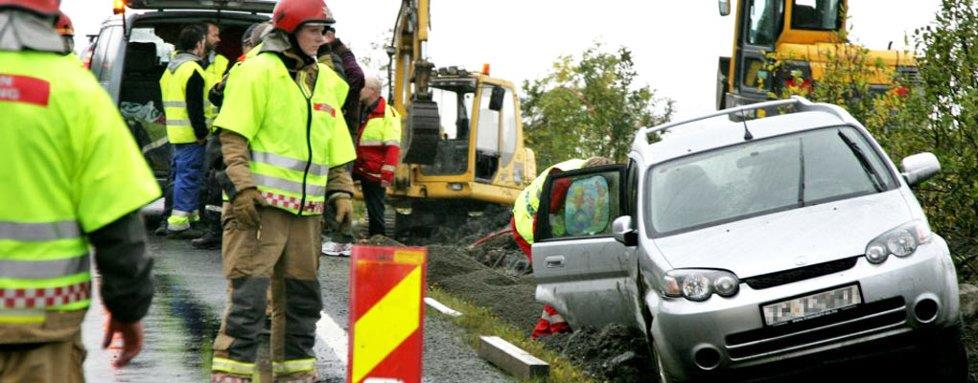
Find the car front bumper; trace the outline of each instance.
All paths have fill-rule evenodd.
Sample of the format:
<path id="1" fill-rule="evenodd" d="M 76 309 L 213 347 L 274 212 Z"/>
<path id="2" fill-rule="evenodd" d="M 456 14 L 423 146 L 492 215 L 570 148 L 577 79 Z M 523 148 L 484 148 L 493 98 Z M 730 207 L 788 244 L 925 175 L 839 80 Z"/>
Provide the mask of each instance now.
<path id="1" fill-rule="evenodd" d="M 680 379 L 717 376 L 815 355 L 835 354 L 841 349 L 904 335 L 911 336 L 921 330 L 947 328 L 957 324 L 959 313 L 958 289 L 955 270 L 946 243 L 935 234 L 932 241 L 919 247 L 914 254 L 906 258 L 890 257 L 884 264 L 874 265 L 861 256 L 854 267 L 837 273 L 758 290 L 753 289 L 742 282 L 739 294 L 731 298 L 713 296 L 705 302 L 694 302 L 683 299 L 665 299 L 653 293 L 645 297 L 652 312 L 651 336 L 665 369 L 674 377 Z M 818 318 L 774 327 L 765 325 L 760 309 L 762 305 L 854 283 L 859 283 L 863 303 L 854 308 Z M 928 304 L 936 303 L 936 315 L 917 318 L 928 311 L 918 305 L 926 300 Z"/>

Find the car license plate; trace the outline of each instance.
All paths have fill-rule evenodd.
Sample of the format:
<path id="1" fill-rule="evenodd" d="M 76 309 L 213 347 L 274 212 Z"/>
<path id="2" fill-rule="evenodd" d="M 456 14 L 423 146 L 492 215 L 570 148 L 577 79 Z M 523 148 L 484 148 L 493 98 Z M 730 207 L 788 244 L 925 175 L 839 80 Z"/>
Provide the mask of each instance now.
<path id="1" fill-rule="evenodd" d="M 770 326 L 779 325 L 813 318 L 831 314 L 852 306 L 862 303 L 860 290 L 858 285 L 851 285 L 814 294 L 762 306 L 765 323 Z"/>

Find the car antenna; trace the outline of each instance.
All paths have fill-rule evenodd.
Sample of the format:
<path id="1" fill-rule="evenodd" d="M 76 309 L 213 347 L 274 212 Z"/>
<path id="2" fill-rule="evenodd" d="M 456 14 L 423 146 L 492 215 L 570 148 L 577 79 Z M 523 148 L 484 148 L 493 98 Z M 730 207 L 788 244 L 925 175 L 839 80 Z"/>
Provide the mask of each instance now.
<path id="1" fill-rule="evenodd" d="M 745 141 L 749 141 L 753 139 L 753 134 L 749 131 L 746 120 L 746 116 L 743 109 L 740 110 L 740 111 L 745 133 L 744 135 L 744 139 Z"/>

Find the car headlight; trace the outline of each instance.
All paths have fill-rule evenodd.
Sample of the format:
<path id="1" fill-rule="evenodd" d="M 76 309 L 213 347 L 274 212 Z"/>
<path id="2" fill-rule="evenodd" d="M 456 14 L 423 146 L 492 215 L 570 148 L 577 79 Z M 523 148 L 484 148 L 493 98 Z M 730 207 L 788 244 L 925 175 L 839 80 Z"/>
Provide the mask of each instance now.
<path id="1" fill-rule="evenodd" d="M 865 255 L 868 261 L 875 264 L 880 264 L 887 260 L 890 255 L 901 257 L 907 257 L 911 255 L 916 251 L 917 247 L 930 241 L 932 236 L 930 229 L 926 221 L 922 220 L 915 220 L 886 232 L 874 239 L 867 245 Z"/>
<path id="2" fill-rule="evenodd" d="M 695 269 L 678 269 L 667 272 L 663 279 L 663 295 L 669 297 L 683 297 L 692 301 L 706 301 L 714 293 L 726 297 L 732 297 L 738 293 L 740 281 L 732 272 L 717 270 Z"/>

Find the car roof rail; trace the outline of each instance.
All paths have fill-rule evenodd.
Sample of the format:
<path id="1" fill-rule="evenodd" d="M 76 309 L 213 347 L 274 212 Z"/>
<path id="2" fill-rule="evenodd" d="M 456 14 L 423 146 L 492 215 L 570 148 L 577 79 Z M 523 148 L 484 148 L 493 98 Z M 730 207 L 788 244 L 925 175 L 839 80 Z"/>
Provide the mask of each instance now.
<path id="1" fill-rule="evenodd" d="M 747 112 L 754 112 L 760 109 L 766 109 L 775 107 L 790 106 L 794 106 L 794 110 L 784 114 L 789 114 L 803 112 L 816 111 L 828 113 L 837 117 L 844 122 L 855 122 L 854 118 L 842 108 L 836 105 L 820 103 L 814 103 L 803 97 L 795 95 L 787 99 L 775 100 L 738 106 L 714 112 L 693 118 L 664 124 L 651 127 L 642 128 L 637 134 L 644 138 L 646 145 L 651 143 L 649 135 L 655 133 L 674 128 L 688 126 L 695 122 L 722 116 L 737 115 L 745 116 Z"/>

